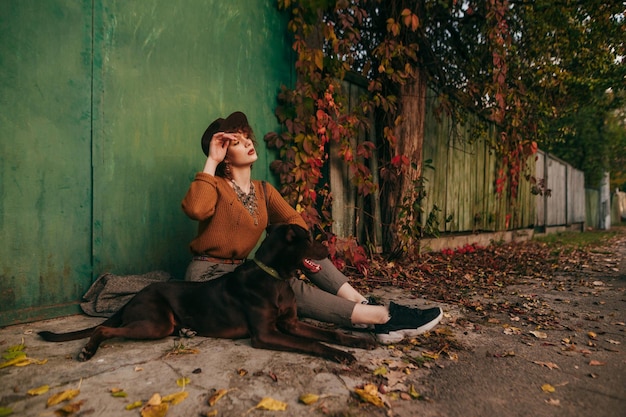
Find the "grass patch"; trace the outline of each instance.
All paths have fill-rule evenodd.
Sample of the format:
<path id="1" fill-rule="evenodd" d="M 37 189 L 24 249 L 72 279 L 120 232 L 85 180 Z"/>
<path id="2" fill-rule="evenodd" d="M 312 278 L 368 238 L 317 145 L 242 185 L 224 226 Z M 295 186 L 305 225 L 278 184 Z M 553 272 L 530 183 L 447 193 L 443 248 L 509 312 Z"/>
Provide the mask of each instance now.
<path id="1" fill-rule="evenodd" d="M 613 238 L 620 234 L 621 230 L 612 229 L 610 230 L 599 230 L 580 232 L 564 232 L 554 233 L 542 236 L 535 237 L 535 240 L 545 243 L 551 246 L 555 246 L 563 248 L 568 248 L 577 249 L 584 248 L 588 249 L 600 246 L 605 245 Z"/>

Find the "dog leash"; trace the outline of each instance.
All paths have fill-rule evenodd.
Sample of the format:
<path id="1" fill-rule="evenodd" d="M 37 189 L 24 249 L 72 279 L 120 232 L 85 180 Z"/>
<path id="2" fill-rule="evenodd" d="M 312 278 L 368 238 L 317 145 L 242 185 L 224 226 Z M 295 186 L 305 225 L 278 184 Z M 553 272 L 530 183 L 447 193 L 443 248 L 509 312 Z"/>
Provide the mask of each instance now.
<path id="1" fill-rule="evenodd" d="M 270 267 L 266 265 L 255 257 L 253 260 L 260 268 L 273 277 L 278 280 L 283 280 L 283 279 L 275 269 Z"/>

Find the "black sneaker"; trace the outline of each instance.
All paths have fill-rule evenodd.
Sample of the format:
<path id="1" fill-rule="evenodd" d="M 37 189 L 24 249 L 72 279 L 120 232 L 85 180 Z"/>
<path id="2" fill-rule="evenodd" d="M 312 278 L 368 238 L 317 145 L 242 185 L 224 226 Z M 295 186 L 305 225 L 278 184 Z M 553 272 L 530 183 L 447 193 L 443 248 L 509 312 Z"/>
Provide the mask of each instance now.
<path id="1" fill-rule="evenodd" d="M 435 327 L 440 321 L 443 315 L 442 308 L 436 307 L 425 309 L 411 308 L 390 302 L 389 308 L 390 320 L 384 324 L 375 325 L 374 331 L 379 342 L 384 344 L 397 343 L 407 337 L 413 337 L 426 332 Z"/>

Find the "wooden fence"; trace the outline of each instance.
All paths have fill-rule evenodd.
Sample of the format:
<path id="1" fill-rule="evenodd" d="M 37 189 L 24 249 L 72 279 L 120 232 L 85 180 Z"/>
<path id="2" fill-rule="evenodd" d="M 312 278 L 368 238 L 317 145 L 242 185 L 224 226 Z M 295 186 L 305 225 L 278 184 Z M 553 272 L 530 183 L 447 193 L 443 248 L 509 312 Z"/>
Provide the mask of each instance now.
<path id="1" fill-rule="evenodd" d="M 428 98 L 423 149 L 423 161 L 430 161 L 423 170 L 427 195 L 423 207 L 426 213 L 436 213 L 439 224 L 439 234 L 456 233 L 501 232 L 499 231 L 537 228 L 542 231 L 564 226 L 583 229 L 587 210 L 584 183 L 584 173 L 553 156 L 541 151 L 529 161 L 525 174 L 545 181 L 547 193 L 537 194 L 537 188 L 522 177 L 518 186 L 516 198 L 512 198 L 507 188 L 502 194 L 496 193 L 495 184 L 499 161 L 485 140 L 470 140 L 470 127 L 454 125 L 449 118 L 438 119 L 433 115 L 434 99 Z M 386 202 L 372 201 L 368 206 L 374 207 L 374 213 L 363 213 L 363 201 L 358 198 L 340 161 L 331 157 L 331 187 L 334 197 L 333 212 L 334 226 L 333 231 L 340 237 L 357 236 L 364 239 L 362 217 L 374 216 L 374 226 L 380 228 L 380 220 L 377 215 L 378 206 Z M 350 105 L 357 105 L 362 88 L 346 82 L 344 87 L 349 96 Z M 495 129 L 486 135 L 496 135 Z M 376 236 L 381 232 L 377 230 L 372 233 Z M 371 238 L 371 230 L 366 237 Z M 370 166 L 375 171 L 377 166 Z"/>
<path id="2" fill-rule="evenodd" d="M 584 173 L 574 168 L 567 163 L 542 151 L 538 151 L 535 172 L 537 178 L 543 178 L 547 185 L 548 192 L 541 196 L 536 196 L 536 221 L 535 226 L 545 231 L 552 227 L 575 226 L 582 230 L 586 220 L 586 196 L 584 178 Z"/>

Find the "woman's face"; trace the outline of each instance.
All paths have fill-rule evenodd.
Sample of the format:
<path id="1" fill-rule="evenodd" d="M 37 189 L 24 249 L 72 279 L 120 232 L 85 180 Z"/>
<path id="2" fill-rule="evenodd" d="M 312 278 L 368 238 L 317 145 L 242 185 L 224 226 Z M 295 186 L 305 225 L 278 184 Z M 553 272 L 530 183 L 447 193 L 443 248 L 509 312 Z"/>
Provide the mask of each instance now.
<path id="1" fill-rule="evenodd" d="M 227 152 L 227 159 L 232 166 L 241 166 L 250 165 L 255 162 L 258 158 L 253 141 L 247 137 L 244 133 L 239 132 L 231 134 L 237 138 L 230 141 Z"/>

